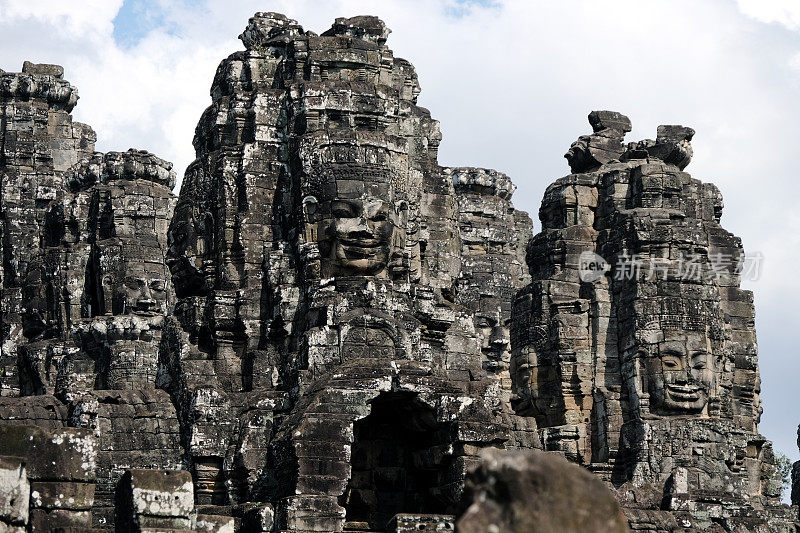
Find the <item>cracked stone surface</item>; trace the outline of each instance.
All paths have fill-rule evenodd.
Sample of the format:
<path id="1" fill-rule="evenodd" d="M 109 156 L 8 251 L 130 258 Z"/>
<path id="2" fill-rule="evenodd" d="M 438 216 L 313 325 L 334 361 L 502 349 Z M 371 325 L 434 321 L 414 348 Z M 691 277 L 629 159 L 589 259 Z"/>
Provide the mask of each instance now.
<path id="1" fill-rule="evenodd" d="M 386 47 L 390 29 L 377 17 L 340 18 L 320 36 L 278 13 L 256 13 L 240 36 L 245 49 L 222 60 L 211 85 L 211 104 L 200 117 L 193 142 L 196 154 L 176 196 L 172 164 L 144 150 L 96 153 L 93 129 L 70 118 L 79 96 L 60 66 L 25 63 L 21 73 L 0 72 L 0 173 L 2 177 L 2 306 L 0 372 L 0 487 L 0 527 L 10 530 L 68 528 L 98 531 L 452 531 L 469 475 L 490 475 L 483 450 L 554 450 L 596 474 L 598 498 L 617 499 L 632 530 L 793 531 L 796 508 L 782 506 L 771 444 L 757 433 L 760 390 L 751 293 L 740 289 L 740 273 L 733 268 L 710 271 L 710 259 L 722 253 L 735 263 L 743 254 L 740 241 L 720 226 L 722 195 L 684 172 L 691 159 L 692 128 L 661 125 L 654 140 L 623 144 L 631 121 L 619 112 L 595 111 L 588 116 L 593 133 L 579 138 L 565 155 L 573 173 L 547 188 L 540 212 L 542 231 L 535 236 L 529 215 L 514 208 L 512 179 L 491 169 L 439 165 L 440 125 L 416 101 L 421 89 L 414 66 Z M 657 275 L 614 278 L 622 255 L 659 264 Z M 673 272 L 683 252 L 698 255 L 699 280 L 684 280 Z M 521 461 L 521 480 L 541 480 L 543 469 Z M 522 456 L 498 451 L 495 466 Z"/>

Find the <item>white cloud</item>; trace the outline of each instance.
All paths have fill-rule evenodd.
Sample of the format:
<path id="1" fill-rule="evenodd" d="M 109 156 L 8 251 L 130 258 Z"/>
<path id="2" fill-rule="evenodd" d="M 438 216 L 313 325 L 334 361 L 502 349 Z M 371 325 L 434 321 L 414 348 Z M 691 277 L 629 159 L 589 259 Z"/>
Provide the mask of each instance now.
<path id="1" fill-rule="evenodd" d="M 62 0 L 5 0 L 0 3 L 0 24 L 15 24 L 25 20 L 47 25 L 49 31 L 46 37 L 52 38 L 54 33 L 64 36 L 94 40 L 109 36 L 113 28 L 112 21 L 122 4 L 124 0 L 82 0 L 79 8 L 72 2 L 66 2 Z"/>
<path id="2" fill-rule="evenodd" d="M 795 30 L 800 29 L 800 4 L 795 0 L 737 0 L 738 5 L 743 13 L 760 21 L 766 23 L 778 23 L 790 29 Z"/>
<path id="3" fill-rule="evenodd" d="M 590 130 L 585 117 L 591 109 L 614 109 L 630 115 L 635 128 L 629 139 L 653 137 L 658 123 L 682 123 L 696 128 L 694 161 L 688 169 L 697 178 L 717 183 L 726 198 L 725 227 L 742 237 L 747 250 L 765 253 L 765 276 L 751 287 L 756 291 L 765 405 L 763 431 L 784 452 L 797 456 L 794 447 L 796 417 L 780 407 L 794 397 L 794 383 L 785 376 L 800 374 L 790 333 L 800 328 L 794 303 L 800 300 L 800 277 L 793 272 L 800 263 L 799 216 L 800 181 L 796 179 L 793 160 L 800 131 L 796 90 L 800 34 L 800 3 L 746 0 L 737 2 L 639 1 L 594 2 L 590 0 L 544 1 L 506 0 L 495 7 L 446 1 L 400 0 L 374 1 L 348 0 L 210 1 L 190 8 L 189 3 L 157 1 L 164 26 L 155 28 L 136 44 L 121 49 L 112 39 L 113 21 L 122 2 L 23 2 L 0 0 L 0 69 L 17 70 L 25 59 L 64 64 L 67 79 L 80 88 L 82 97 L 74 115 L 99 131 L 99 150 L 145 148 L 175 162 L 179 175 L 191 160 L 194 125 L 210 99 L 208 92 L 218 62 L 242 45 L 235 39 L 255 11 L 276 10 L 299 20 L 307 30 L 325 31 L 336 16 L 376 13 L 393 29 L 388 45 L 417 66 L 423 90 L 420 100 L 442 123 L 444 138 L 440 151 L 442 163 L 493 167 L 508 172 L 519 186 L 515 204 L 535 215 L 545 186 L 568 171 L 561 156 L 574 138 Z"/>

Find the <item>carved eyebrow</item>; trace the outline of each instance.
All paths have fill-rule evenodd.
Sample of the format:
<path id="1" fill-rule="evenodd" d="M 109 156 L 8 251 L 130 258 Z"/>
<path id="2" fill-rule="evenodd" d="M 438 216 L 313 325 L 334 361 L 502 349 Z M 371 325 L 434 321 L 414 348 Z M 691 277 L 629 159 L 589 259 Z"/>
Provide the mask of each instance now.
<path id="1" fill-rule="evenodd" d="M 331 211 L 342 210 L 340 211 L 355 212 L 357 208 L 350 202 L 343 200 L 335 200 L 331 202 Z"/>

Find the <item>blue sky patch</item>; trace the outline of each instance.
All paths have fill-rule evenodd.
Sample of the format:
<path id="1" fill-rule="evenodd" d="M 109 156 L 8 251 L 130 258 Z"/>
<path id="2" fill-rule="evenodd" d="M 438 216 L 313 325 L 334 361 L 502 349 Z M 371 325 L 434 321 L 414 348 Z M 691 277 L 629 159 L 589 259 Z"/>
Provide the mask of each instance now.
<path id="1" fill-rule="evenodd" d="M 130 48 L 136 45 L 151 32 L 157 29 L 164 29 L 170 34 L 174 34 L 177 30 L 173 21 L 167 19 L 163 2 L 156 0 L 124 0 L 123 4 L 113 22 L 114 27 L 113 38 L 120 47 Z M 184 6 L 200 5 L 203 0 L 173 0 Z"/>
<path id="2" fill-rule="evenodd" d="M 501 6 L 500 0 L 456 0 L 454 3 L 446 6 L 445 11 L 448 16 L 458 18 L 462 18 L 470 13 L 474 7 L 499 9 Z"/>

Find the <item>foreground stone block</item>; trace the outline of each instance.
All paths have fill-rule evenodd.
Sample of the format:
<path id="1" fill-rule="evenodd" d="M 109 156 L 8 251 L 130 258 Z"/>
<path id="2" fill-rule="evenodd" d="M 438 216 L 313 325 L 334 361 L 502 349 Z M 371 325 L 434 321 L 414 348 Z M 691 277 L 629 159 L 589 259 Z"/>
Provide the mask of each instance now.
<path id="1" fill-rule="evenodd" d="M 24 460 L 18 457 L 8 456 L 0 456 L 0 530 L 4 527 L 13 531 L 14 527 L 24 528 L 28 522 L 30 487 Z"/>
<path id="2" fill-rule="evenodd" d="M 558 454 L 535 451 L 510 451 L 490 450 L 482 453 L 480 465 L 469 474 L 465 494 L 465 510 L 456 523 L 458 530 L 464 533 L 483 533 L 487 531 L 561 533 L 568 531 L 578 533 L 623 533 L 628 531 L 627 522 L 612 492 L 596 477 L 581 467 L 571 464 Z"/>
<path id="3" fill-rule="evenodd" d="M 88 430 L 77 428 L 63 428 L 50 431 L 34 426 L 0 424 L 0 448 L 4 453 L 25 458 L 28 476 L 31 480 L 54 481 L 66 481 L 88 483 L 93 483 L 95 479 L 96 463 L 97 458 L 96 441 L 94 433 Z"/>
<path id="4" fill-rule="evenodd" d="M 115 526 L 117 531 L 138 531 L 155 528 L 190 529 L 194 505 L 194 491 L 190 472 L 178 470 L 147 470 L 139 469 L 127 471 L 120 480 L 117 488 Z"/>
<path id="5" fill-rule="evenodd" d="M 15 424 L 0 424 L 0 449 L 16 456 L 24 458 L 29 487 L 29 500 L 26 496 L 30 510 L 29 523 L 33 531 L 49 531 L 61 528 L 87 528 L 91 526 L 92 515 L 91 511 L 94 501 L 96 463 L 97 457 L 95 436 L 93 432 L 77 428 L 66 428 L 47 430 L 40 427 Z"/>

